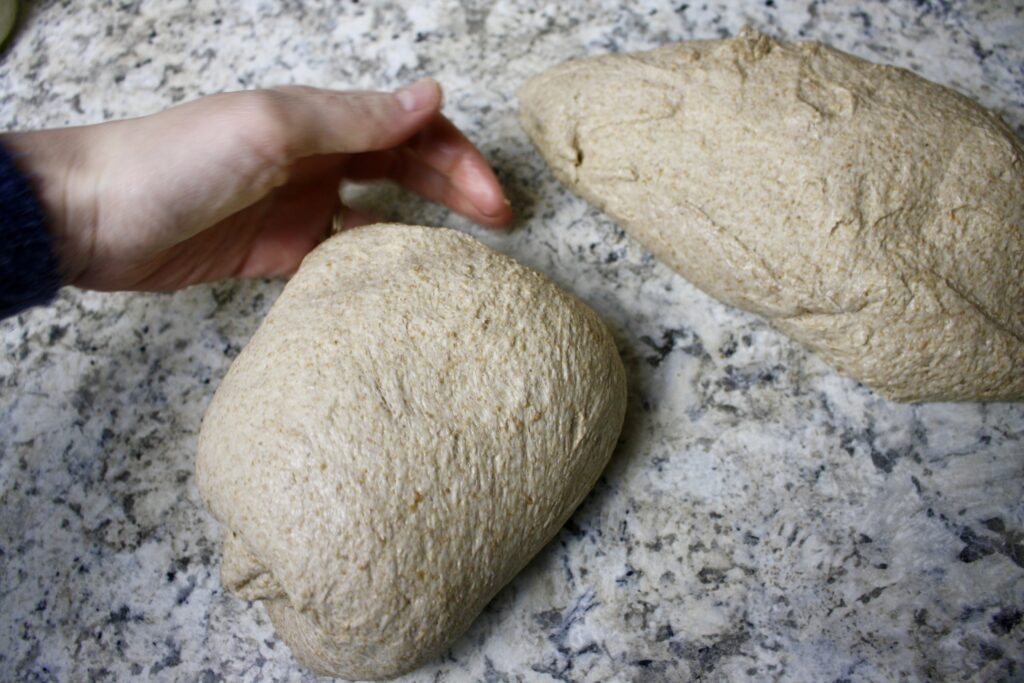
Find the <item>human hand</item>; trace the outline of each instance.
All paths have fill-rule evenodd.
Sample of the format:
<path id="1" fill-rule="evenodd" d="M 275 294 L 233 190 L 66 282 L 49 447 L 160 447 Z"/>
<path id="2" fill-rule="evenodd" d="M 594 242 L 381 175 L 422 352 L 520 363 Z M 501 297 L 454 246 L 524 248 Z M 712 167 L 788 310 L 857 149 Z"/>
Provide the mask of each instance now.
<path id="1" fill-rule="evenodd" d="M 395 93 L 325 90 L 299 86 L 213 95 L 149 116 L 89 126 L 8 134 L 1 138 L 32 178 L 49 217 L 66 283 L 99 290 L 166 290 L 228 277 L 285 275 L 295 271 L 305 254 L 327 235 L 341 206 L 338 187 L 343 180 L 390 179 L 481 224 L 498 228 L 511 220 L 511 212 L 498 181 L 480 153 L 440 112 L 441 90 L 433 80 L 422 80 Z M 345 227 L 370 222 L 367 217 L 345 209 Z"/>

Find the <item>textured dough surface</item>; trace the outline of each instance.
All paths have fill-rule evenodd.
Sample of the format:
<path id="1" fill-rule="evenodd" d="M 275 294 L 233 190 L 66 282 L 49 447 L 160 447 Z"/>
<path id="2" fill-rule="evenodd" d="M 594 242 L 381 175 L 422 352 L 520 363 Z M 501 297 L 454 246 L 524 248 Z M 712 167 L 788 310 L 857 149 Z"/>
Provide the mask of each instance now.
<path id="1" fill-rule="evenodd" d="M 202 423 L 196 467 L 199 489 L 210 511 L 225 527 L 222 585 L 246 600 L 263 600 L 277 631 L 304 665 L 320 673 L 350 678 L 392 678 L 438 655 L 467 628 L 483 607 L 559 529 L 595 483 L 617 440 L 625 410 L 625 374 L 612 337 L 593 310 L 543 277 L 461 233 L 444 229 L 385 225 L 346 231 L 326 241 L 307 257 L 219 387 Z"/>
<path id="2" fill-rule="evenodd" d="M 519 91 L 522 125 L 561 182 L 617 219 L 629 233 L 680 274 L 721 301 L 761 314 L 834 366 L 890 398 L 901 400 L 1024 399 L 1024 149 L 1000 118 L 962 96 L 902 69 L 870 63 L 815 42 L 781 43 L 747 29 L 736 39 L 675 43 L 649 52 L 596 57 L 569 62 L 532 78 Z"/>

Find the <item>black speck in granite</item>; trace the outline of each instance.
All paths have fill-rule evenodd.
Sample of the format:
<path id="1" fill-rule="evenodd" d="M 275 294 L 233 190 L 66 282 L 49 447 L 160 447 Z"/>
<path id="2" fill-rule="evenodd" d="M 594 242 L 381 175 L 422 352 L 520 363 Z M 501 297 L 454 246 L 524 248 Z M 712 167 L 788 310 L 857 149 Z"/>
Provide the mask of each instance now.
<path id="1" fill-rule="evenodd" d="M 677 349 L 688 355 L 694 356 L 699 358 L 707 355 L 700 339 L 692 330 L 681 327 L 664 330 L 657 341 L 649 336 L 641 336 L 640 340 L 655 353 L 646 357 L 647 363 L 653 367 L 660 365 L 668 354 Z"/>
<path id="2" fill-rule="evenodd" d="M 1011 633 L 1021 622 L 1024 618 L 1024 614 L 1020 609 L 1013 607 L 1006 607 L 999 610 L 992 618 L 990 625 L 990 630 L 997 635 L 1005 635 Z"/>
<path id="3" fill-rule="evenodd" d="M 673 642 L 670 646 L 674 653 L 690 663 L 690 671 L 695 680 L 702 680 L 707 676 L 713 674 L 723 659 L 743 655 L 744 648 L 751 639 L 751 633 L 743 628 L 723 635 L 704 643 L 689 643 Z"/>

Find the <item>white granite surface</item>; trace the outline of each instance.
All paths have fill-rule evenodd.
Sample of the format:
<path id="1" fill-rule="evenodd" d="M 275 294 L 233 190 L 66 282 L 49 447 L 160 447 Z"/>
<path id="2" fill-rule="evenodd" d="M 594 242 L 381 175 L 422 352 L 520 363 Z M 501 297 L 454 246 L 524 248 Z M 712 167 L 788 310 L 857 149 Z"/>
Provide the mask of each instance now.
<path id="1" fill-rule="evenodd" d="M 605 217 L 557 185 L 514 121 L 514 90 L 525 78 L 568 57 L 604 51 L 642 49 L 677 39 L 733 35 L 745 22 L 782 37 L 821 39 L 866 58 L 900 64 L 979 99 L 1024 133 L 1024 7 L 1020 2 L 951 0 L 698 2 L 620 1 L 536 3 L 528 0 L 401 2 L 47 0 L 33 3 L 0 59 L 0 125 L 8 129 L 83 123 L 146 113 L 210 92 L 294 82 L 336 87 L 394 87 L 424 75 L 436 76 L 447 89 L 446 111 L 486 151 L 508 188 L 521 220 L 510 236 L 488 235 L 445 212 L 389 190 L 366 198 L 395 220 L 461 227 L 546 273 L 597 308 L 616 333 L 630 375 L 631 405 L 620 447 L 601 482 L 564 530 L 498 598 L 445 658 L 409 676 L 408 681 L 859 681 L 1024 680 L 1024 404 L 893 404 L 841 376 L 756 318 L 714 302 L 652 259 Z M 240 282 L 197 287 L 171 295 L 63 293 L 55 304 L 0 324 L 0 680 L 58 681 L 296 681 L 310 679 L 276 638 L 263 610 L 224 593 L 218 582 L 219 530 L 200 505 L 192 473 L 197 428 L 212 391 L 281 288 L 281 282 Z"/>

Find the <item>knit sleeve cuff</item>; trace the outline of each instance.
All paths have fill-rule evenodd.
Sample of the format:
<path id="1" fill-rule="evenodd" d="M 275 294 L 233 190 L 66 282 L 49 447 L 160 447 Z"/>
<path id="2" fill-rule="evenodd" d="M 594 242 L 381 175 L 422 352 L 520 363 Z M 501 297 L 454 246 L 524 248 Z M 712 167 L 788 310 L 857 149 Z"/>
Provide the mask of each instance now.
<path id="1" fill-rule="evenodd" d="M 47 228 L 45 214 L 27 178 L 16 166 L 12 154 L 0 144 L 0 319 L 14 315 L 32 306 L 51 302 L 61 285 L 58 262 L 54 249 L 54 240 Z"/>

